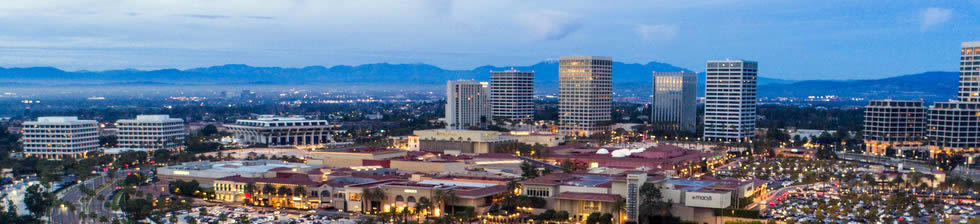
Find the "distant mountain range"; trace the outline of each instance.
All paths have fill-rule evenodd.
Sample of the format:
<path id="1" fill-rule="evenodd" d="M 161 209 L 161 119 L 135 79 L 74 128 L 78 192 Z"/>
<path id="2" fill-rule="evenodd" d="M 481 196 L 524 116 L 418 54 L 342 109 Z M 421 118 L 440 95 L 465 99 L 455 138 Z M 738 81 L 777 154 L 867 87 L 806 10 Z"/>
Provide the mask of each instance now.
<path id="1" fill-rule="evenodd" d="M 82 71 L 69 72 L 50 67 L 10 68 L 0 68 L 0 86 L 10 87 L 27 85 L 84 87 L 89 86 L 165 86 L 188 85 L 246 85 L 339 84 L 348 85 L 371 84 L 386 84 L 431 86 L 437 88 L 448 80 L 464 79 L 489 80 L 490 71 L 515 69 L 535 72 L 536 90 L 541 94 L 557 93 L 558 61 L 543 61 L 529 66 L 500 67 L 488 65 L 469 70 L 448 70 L 426 64 L 396 64 L 382 63 L 353 66 L 312 66 L 300 68 L 258 67 L 236 64 L 189 69 L 136 70 Z M 796 81 L 759 77 L 759 97 L 799 97 L 833 95 L 850 97 L 907 99 L 944 100 L 955 96 L 958 78 L 957 72 L 929 72 L 881 79 L 867 80 L 819 81 Z M 650 62 L 645 64 L 613 62 L 614 88 L 618 94 L 645 96 L 650 95 L 652 72 L 674 72 L 691 70 L 659 62 Z M 699 95 L 703 95 L 704 73 L 699 73 Z"/>

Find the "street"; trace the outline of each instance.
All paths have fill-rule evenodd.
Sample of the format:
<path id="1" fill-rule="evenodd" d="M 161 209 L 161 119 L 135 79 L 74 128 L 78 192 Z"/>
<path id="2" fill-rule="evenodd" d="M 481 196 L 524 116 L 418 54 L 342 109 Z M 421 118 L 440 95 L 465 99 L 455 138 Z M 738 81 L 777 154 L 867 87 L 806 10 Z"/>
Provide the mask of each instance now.
<path id="1" fill-rule="evenodd" d="M 114 217 L 113 212 L 110 208 L 105 207 L 103 201 L 97 200 L 98 195 L 108 196 L 116 186 L 115 182 L 125 176 L 129 170 L 120 170 L 116 172 L 115 178 L 110 178 L 104 175 L 90 178 L 78 184 L 72 186 L 60 193 L 58 198 L 63 201 L 72 204 L 77 209 L 73 212 L 66 206 L 55 205 L 50 209 L 51 213 L 50 220 L 55 223 L 79 223 L 87 217 L 79 217 L 77 213 L 83 212 L 86 216 L 93 211 L 98 217 L 103 216 L 110 218 Z M 86 194 L 79 187 L 83 185 L 96 192 L 95 196 L 88 198 Z M 111 183 L 105 187 L 97 189 L 97 187 L 107 182 Z M 105 198 L 107 201 L 111 198 Z"/>

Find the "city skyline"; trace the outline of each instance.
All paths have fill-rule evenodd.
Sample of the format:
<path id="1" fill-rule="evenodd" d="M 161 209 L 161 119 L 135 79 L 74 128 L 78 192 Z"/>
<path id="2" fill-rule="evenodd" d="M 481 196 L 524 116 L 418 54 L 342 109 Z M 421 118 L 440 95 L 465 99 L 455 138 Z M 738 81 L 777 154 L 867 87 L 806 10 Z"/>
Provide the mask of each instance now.
<path id="1" fill-rule="evenodd" d="M 10 30 L 0 38 L 0 47 L 14 53 L 0 57 L 3 67 L 51 66 L 71 71 L 82 70 L 190 68 L 224 64 L 241 64 L 288 67 L 350 65 L 377 63 L 427 63 L 450 69 L 465 69 L 489 64 L 500 66 L 519 65 L 555 59 L 560 55 L 607 55 L 628 63 L 664 62 L 701 72 L 700 62 L 709 58 L 749 58 L 768 62 L 770 70 L 759 76 L 795 80 L 818 79 L 858 79 L 877 78 L 931 71 L 953 71 L 956 65 L 948 60 L 957 56 L 943 49 L 973 38 L 968 35 L 979 28 L 972 14 L 980 8 L 976 1 L 906 3 L 901 5 L 860 2 L 837 4 L 830 2 L 771 3 L 762 1 L 658 2 L 611 3 L 598 8 L 586 3 L 556 4 L 549 2 L 478 2 L 422 1 L 405 4 L 354 4 L 346 2 L 247 2 L 234 4 L 218 1 L 198 4 L 88 1 L 74 4 L 42 2 L 0 7 L 0 17 L 9 18 L 3 25 Z M 705 47 L 703 43 L 725 43 L 726 50 L 720 51 Z M 485 20 L 482 15 L 492 11 L 504 19 Z M 502 36 L 504 30 L 524 32 L 528 35 Z M 274 36 L 261 35 L 261 30 L 278 30 Z M 419 37 L 398 39 L 388 37 L 401 34 Z M 790 60 L 796 57 L 818 58 L 822 60 Z M 813 69 L 799 70 L 795 67 L 808 67 Z M 825 63 L 838 66 L 818 66 Z"/>

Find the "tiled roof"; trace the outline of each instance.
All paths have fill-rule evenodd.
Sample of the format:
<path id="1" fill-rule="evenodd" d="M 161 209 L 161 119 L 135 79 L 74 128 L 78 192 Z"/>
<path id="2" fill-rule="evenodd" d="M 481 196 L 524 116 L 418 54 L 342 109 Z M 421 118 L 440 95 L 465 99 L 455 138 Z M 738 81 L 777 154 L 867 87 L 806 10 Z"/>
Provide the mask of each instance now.
<path id="1" fill-rule="evenodd" d="M 239 182 L 240 183 L 252 182 L 259 183 L 289 184 L 295 185 L 314 186 L 319 186 L 324 184 L 324 182 L 316 181 L 311 180 L 308 176 L 304 174 L 284 173 L 279 173 L 274 177 L 269 178 L 265 177 L 254 177 L 256 178 L 243 177 L 239 175 L 231 176 L 218 179 L 218 180 Z"/>
<path id="2" fill-rule="evenodd" d="M 478 188 L 468 188 L 464 189 L 454 190 L 455 194 L 460 197 L 469 198 L 479 198 L 497 194 L 502 193 L 507 191 L 507 185 L 495 185 L 490 187 Z"/>
<path id="3" fill-rule="evenodd" d="M 623 198 L 619 195 L 615 194 L 591 193 L 569 192 L 563 192 L 553 197 L 559 199 L 571 200 L 592 201 L 615 202 Z"/>

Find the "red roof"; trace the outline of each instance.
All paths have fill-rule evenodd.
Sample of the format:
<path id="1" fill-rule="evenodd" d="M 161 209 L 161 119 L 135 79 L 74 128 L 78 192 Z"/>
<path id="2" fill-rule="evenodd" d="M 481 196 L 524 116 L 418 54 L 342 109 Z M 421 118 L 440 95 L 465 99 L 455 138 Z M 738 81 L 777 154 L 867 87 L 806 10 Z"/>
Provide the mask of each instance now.
<path id="1" fill-rule="evenodd" d="M 218 180 L 238 182 L 241 183 L 251 182 L 260 183 L 288 184 L 296 185 L 313 186 L 319 186 L 324 184 L 324 182 L 316 181 L 311 180 L 308 176 L 304 174 L 286 173 L 277 173 L 276 177 L 267 178 L 265 177 L 254 177 L 256 178 L 243 177 L 239 175 L 231 176 L 218 179 Z"/>
<path id="2" fill-rule="evenodd" d="M 478 188 L 455 188 L 454 192 L 458 196 L 468 198 L 479 198 L 497 194 L 507 192 L 507 186 L 503 185 L 494 185 L 494 186 Z"/>
<path id="3" fill-rule="evenodd" d="M 517 156 L 512 154 L 496 153 L 483 153 L 485 154 L 480 154 L 475 156 L 474 158 L 483 159 L 515 159 L 519 158 Z"/>
<path id="4" fill-rule="evenodd" d="M 293 168 L 287 167 L 279 167 L 271 169 L 268 171 L 292 171 Z"/>
<path id="5" fill-rule="evenodd" d="M 615 202 L 623 198 L 619 195 L 615 194 L 591 193 L 569 192 L 563 192 L 553 197 L 559 199 L 573 200 L 592 201 Z"/>

